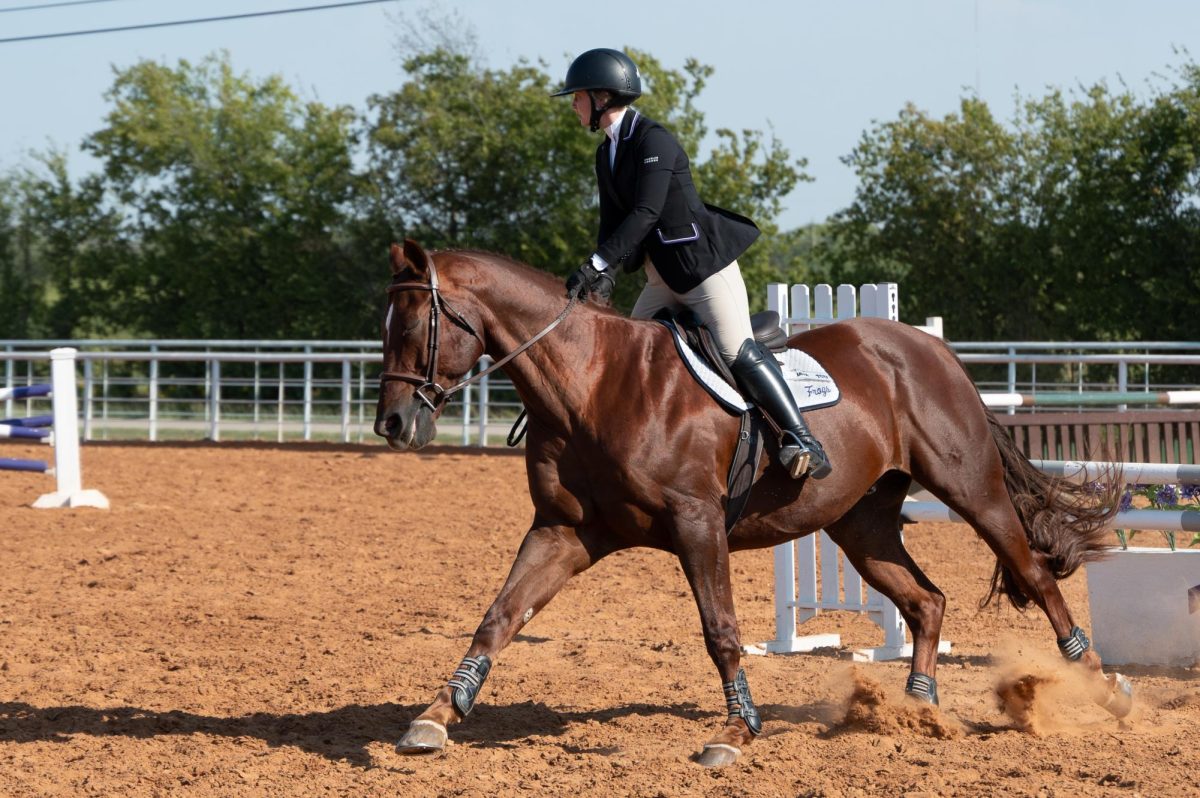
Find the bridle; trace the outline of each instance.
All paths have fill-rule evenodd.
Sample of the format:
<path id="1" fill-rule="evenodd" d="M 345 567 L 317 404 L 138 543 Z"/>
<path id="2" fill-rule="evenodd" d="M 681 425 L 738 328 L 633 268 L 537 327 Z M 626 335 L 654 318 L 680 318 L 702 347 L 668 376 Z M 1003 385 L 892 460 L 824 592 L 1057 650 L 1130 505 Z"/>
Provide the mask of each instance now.
<path id="1" fill-rule="evenodd" d="M 388 296 L 398 291 L 413 290 L 430 291 L 431 298 L 428 347 L 428 365 L 423 375 L 384 370 L 380 375 L 380 388 L 392 381 L 404 382 L 416 386 L 414 393 L 433 413 L 454 394 L 500 368 L 529 348 L 556 327 L 568 315 L 579 299 L 571 297 L 563 311 L 547 326 L 512 352 L 471 377 L 462 380 L 448 388 L 444 388 L 436 382 L 440 329 L 439 319 L 442 314 L 471 335 L 482 344 L 482 339 L 466 319 L 447 303 L 440 290 L 436 265 L 431 257 L 428 262 L 429 283 L 409 281 L 392 283 L 386 289 Z"/>

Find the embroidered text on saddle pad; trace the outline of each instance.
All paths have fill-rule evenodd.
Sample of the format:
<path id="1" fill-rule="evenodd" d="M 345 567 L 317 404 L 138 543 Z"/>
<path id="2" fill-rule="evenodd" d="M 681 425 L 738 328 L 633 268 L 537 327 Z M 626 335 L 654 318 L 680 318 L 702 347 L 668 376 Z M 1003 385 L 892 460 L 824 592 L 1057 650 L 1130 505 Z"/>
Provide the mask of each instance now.
<path id="1" fill-rule="evenodd" d="M 789 349 L 782 353 L 776 354 L 776 358 L 780 361 L 786 381 L 801 411 L 825 407 L 836 403 L 840 398 L 840 390 L 828 372 L 808 353 L 795 349 Z"/>

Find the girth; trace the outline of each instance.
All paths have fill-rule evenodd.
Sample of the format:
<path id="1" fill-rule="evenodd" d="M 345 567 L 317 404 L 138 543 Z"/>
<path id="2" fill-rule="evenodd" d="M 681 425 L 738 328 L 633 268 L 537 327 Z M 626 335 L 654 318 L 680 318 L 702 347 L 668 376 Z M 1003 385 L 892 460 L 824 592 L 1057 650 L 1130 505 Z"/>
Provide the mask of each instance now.
<path id="1" fill-rule="evenodd" d="M 738 438 L 727 477 L 727 494 L 725 519 L 726 533 L 728 535 L 741 516 L 749 499 L 752 487 L 757 480 L 762 464 L 762 459 L 765 447 L 767 424 L 760 412 L 746 412 L 741 415 Z"/>

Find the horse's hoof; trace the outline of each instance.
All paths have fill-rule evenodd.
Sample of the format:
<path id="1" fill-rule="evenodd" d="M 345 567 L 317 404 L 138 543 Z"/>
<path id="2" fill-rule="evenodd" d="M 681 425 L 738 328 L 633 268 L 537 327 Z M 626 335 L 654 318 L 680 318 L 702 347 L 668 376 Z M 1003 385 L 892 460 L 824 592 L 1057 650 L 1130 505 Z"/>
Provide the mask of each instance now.
<path id="1" fill-rule="evenodd" d="M 1117 673 L 1107 677 L 1111 687 L 1109 695 L 1103 706 L 1108 711 L 1117 719 L 1121 719 L 1127 717 L 1133 709 L 1133 690 L 1131 681 L 1121 674 Z"/>
<path id="2" fill-rule="evenodd" d="M 439 723 L 429 720 L 415 720 L 410 725 L 408 729 L 395 748 L 398 754 L 415 755 L 438 753 L 443 750 L 447 740 L 447 732 L 446 727 Z"/>
<path id="3" fill-rule="evenodd" d="M 740 757 L 742 751 L 738 748 L 727 744 L 710 744 L 704 746 L 703 750 L 698 754 L 696 761 L 706 767 L 721 767 L 732 763 Z"/>

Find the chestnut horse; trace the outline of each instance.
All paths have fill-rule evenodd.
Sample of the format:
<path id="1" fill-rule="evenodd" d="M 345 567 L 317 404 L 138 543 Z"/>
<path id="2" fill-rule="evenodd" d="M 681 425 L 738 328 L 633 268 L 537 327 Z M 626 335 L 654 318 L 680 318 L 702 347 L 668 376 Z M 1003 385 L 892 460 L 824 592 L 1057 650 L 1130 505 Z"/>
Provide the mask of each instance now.
<path id="1" fill-rule="evenodd" d="M 725 526 L 726 478 L 740 422 L 714 402 L 682 366 L 669 333 L 656 323 L 628 319 L 607 308 L 567 302 L 559 279 L 495 254 L 470 251 L 426 252 L 412 240 L 391 248 L 392 278 L 383 328 L 384 360 L 375 430 L 395 450 L 418 449 L 431 441 L 445 400 L 484 353 L 501 361 L 528 411 L 527 474 L 535 514 L 505 583 L 480 624 L 462 663 L 434 701 L 411 725 L 397 747 L 401 753 L 439 751 L 445 745 L 448 727 L 468 714 L 496 657 L 569 580 L 612 552 L 644 545 L 677 555 L 699 608 L 706 647 L 719 672 L 729 714 L 723 729 L 705 744 L 697 759 L 706 766 L 731 763 L 762 728 L 740 661 L 739 633 L 729 578 L 729 552 L 776 545 L 824 528 L 870 585 L 895 603 L 912 631 L 914 651 L 908 693 L 936 704 L 935 667 L 945 597 L 912 560 L 901 539 L 901 506 L 914 479 L 967 520 L 998 558 L 988 599 L 1003 594 L 1020 607 L 1034 601 L 1046 614 L 1064 655 L 1081 663 L 1094 697 L 1120 716 L 1131 706 L 1127 681 L 1102 675 L 1099 659 L 1074 621 L 1057 584 L 1103 547 L 1104 523 L 1115 510 L 1115 485 L 1096 494 L 1045 476 L 1028 463 L 982 403 L 975 386 L 951 350 L 937 339 L 898 322 L 866 318 L 849 320 L 796 335 L 788 343 L 813 355 L 836 380 L 843 396 L 837 405 L 808 414 L 809 423 L 831 458 L 833 472 L 821 481 L 791 479 L 770 455 L 742 516 L 727 536 Z"/>

